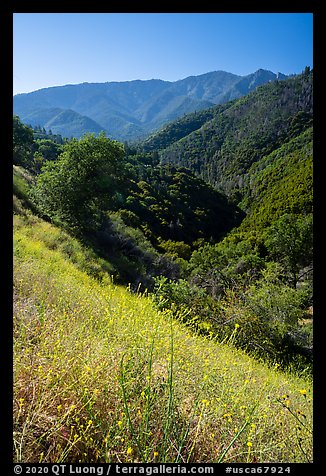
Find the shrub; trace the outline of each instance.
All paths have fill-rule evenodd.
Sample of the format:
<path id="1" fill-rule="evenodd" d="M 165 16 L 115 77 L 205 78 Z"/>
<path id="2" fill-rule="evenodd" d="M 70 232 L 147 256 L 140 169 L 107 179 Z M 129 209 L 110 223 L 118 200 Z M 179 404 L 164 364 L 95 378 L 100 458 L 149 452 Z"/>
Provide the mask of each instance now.
<path id="1" fill-rule="evenodd" d="M 199 287 L 195 286 L 184 279 L 179 279 L 175 281 L 170 280 L 162 276 L 154 279 L 155 283 L 153 294 L 154 301 L 160 310 L 171 310 L 174 316 L 191 326 L 194 330 L 211 335 L 217 331 L 217 325 L 219 322 L 219 304 L 206 294 L 204 290 Z"/>
<path id="2" fill-rule="evenodd" d="M 162 250 L 167 253 L 174 258 L 181 258 L 187 260 L 190 258 L 191 254 L 191 249 L 190 245 L 186 244 L 184 241 L 160 240 L 159 245 Z"/>
<path id="3" fill-rule="evenodd" d="M 287 364 L 294 359 L 297 353 L 305 354 L 304 347 L 311 345 L 300 330 L 299 321 L 304 315 L 309 301 L 310 291 L 309 286 L 296 289 L 284 284 L 281 279 L 283 269 L 276 263 L 269 263 L 262 273 L 262 278 L 252 285 L 244 292 L 239 294 L 229 291 L 223 303 L 225 321 L 230 323 L 230 333 L 236 323 L 239 327 L 234 343 L 242 348 L 246 349 L 261 357 Z M 306 355 L 305 366 L 311 363 L 309 355 Z"/>

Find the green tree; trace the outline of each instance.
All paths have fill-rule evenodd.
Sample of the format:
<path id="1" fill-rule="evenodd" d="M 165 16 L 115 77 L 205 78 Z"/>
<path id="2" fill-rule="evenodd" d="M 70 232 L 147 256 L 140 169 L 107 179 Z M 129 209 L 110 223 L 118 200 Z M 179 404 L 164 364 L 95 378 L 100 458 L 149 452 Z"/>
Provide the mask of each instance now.
<path id="1" fill-rule="evenodd" d="M 40 171 L 45 162 L 44 156 L 39 151 L 35 151 L 33 157 L 33 172 L 34 170 L 37 174 L 41 172 Z"/>
<path id="2" fill-rule="evenodd" d="M 191 247 L 183 241 L 173 241 L 169 239 L 170 240 L 163 241 L 165 240 L 160 241 L 159 246 L 167 253 L 174 258 L 182 258 L 188 261 L 191 255 Z"/>
<path id="3" fill-rule="evenodd" d="M 230 289 L 222 303 L 225 322 L 229 324 L 231 332 L 234 328 L 234 324 L 238 324 L 238 329 L 233 342 L 236 345 L 253 352 L 257 355 L 284 363 L 292 362 L 300 366 L 300 360 L 292 359 L 299 354 L 304 357 L 304 363 L 309 365 L 311 357 L 309 337 L 298 322 L 305 316 L 305 310 L 309 301 L 310 289 L 306 285 L 297 289 L 283 283 L 283 271 L 281 263 L 269 262 L 258 280 L 241 293 L 237 295 Z"/>
<path id="4" fill-rule="evenodd" d="M 217 298 L 223 295 L 227 289 L 231 288 L 235 289 L 247 286 L 259 276 L 264 266 L 264 262 L 255 246 L 251 244 L 249 240 L 240 240 L 235 236 L 214 245 L 206 245 L 193 252 L 190 261 L 191 277 L 191 281 L 197 285 L 204 288 L 213 298 Z"/>
<path id="5" fill-rule="evenodd" d="M 38 139 L 34 142 L 38 152 L 43 156 L 45 160 L 55 160 L 58 156 L 63 150 L 63 146 L 57 143 L 52 140 L 46 139 Z"/>
<path id="6" fill-rule="evenodd" d="M 81 140 L 73 139 L 65 144 L 63 153 L 59 156 L 57 161 L 46 163 L 37 179 L 33 192 L 36 201 L 41 211 L 59 223 L 63 224 L 75 232 L 83 232 L 98 229 L 104 218 L 104 211 L 114 208 L 117 195 L 121 199 L 121 193 L 124 183 L 124 165 L 123 160 L 124 152 L 122 144 L 106 138 L 104 133 L 96 137 L 92 134 L 85 135 Z"/>
<path id="7" fill-rule="evenodd" d="M 265 244 L 272 257 L 282 264 L 284 269 L 288 276 L 289 283 L 295 288 L 300 277 L 301 270 L 306 266 L 311 265 L 312 261 L 312 251 L 313 247 L 312 240 L 313 236 L 312 219 L 312 214 L 305 216 L 297 216 L 290 214 L 285 214 L 270 226 L 266 233 Z"/>
<path id="8" fill-rule="evenodd" d="M 31 168 L 33 162 L 33 158 L 32 149 L 34 140 L 33 139 L 33 130 L 29 127 L 23 124 L 18 116 L 14 114 L 13 119 L 13 163 L 16 165 L 21 165 L 27 168 Z"/>

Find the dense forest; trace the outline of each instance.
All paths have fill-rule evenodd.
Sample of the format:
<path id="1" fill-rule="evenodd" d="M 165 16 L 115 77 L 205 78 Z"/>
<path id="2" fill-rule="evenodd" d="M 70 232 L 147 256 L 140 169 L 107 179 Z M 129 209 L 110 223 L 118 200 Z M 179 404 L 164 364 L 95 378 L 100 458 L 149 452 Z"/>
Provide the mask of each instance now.
<path id="1" fill-rule="evenodd" d="M 191 334 L 230 345 L 275 368 L 305 376 L 311 375 L 313 348 L 312 334 L 313 208 L 312 157 L 313 152 L 312 107 L 312 72 L 307 68 L 301 75 L 263 85 L 246 96 L 176 120 L 142 142 L 125 144 L 110 139 L 104 134 L 86 134 L 80 138 L 65 139 L 44 129 L 23 124 L 18 116 L 13 117 L 14 213 L 21 220 L 19 228 L 23 234 L 23 220 L 33 223 L 39 235 L 30 253 L 37 255 L 41 242 L 100 285 L 110 281 L 125 286 L 134 295 L 149 297 L 159 312 L 165 313 L 188 328 Z M 18 258 L 24 256 L 22 244 L 26 238 L 20 237 L 17 242 Z M 138 440 L 137 450 L 145 460 Z M 31 227 L 25 236 L 33 236 Z M 46 233 L 47 226 L 55 227 Z"/>
<path id="2" fill-rule="evenodd" d="M 307 68 L 303 74 L 281 81 L 274 81 L 260 87 L 244 97 L 210 109 L 199 114 L 193 114 L 180 119 L 146 139 L 139 147 L 144 150 L 156 150 L 162 163 L 169 163 L 188 167 L 214 186 L 228 195 L 235 195 L 238 201 L 243 188 L 243 182 L 252 164 L 257 162 L 308 128 L 312 126 L 312 72 Z"/>

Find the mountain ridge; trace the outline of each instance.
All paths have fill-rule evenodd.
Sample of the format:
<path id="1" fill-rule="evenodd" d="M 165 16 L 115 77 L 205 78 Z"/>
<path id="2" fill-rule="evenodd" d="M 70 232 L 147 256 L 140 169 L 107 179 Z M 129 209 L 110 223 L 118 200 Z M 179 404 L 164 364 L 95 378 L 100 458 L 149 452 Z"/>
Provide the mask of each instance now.
<path id="1" fill-rule="evenodd" d="M 46 128 L 50 119 L 45 121 L 44 114 L 53 108 L 70 109 L 80 116 L 75 118 L 76 124 L 70 124 L 70 128 L 66 127 L 65 123 L 56 122 L 51 130 L 66 137 L 80 137 L 86 132 L 95 132 L 99 128 L 105 131 L 109 137 L 122 141 L 133 141 L 145 137 L 169 122 L 189 113 L 206 109 L 213 106 L 244 95 L 262 84 L 279 78 L 284 79 L 289 76 L 261 69 L 244 77 L 220 70 L 189 77 L 175 81 L 167 81 L 159 79 L 125 81 L 121 82 L 87 83 L 71 84 L 40 89 L 32 92 L 15 95 L 13 99 L 14 113 L 20 116 L 22 121 L 33 126 L 39 125 Z M 89 121 L 93 121 L 89 130 L 87 125 Z"/>
<path id="2" fill-rule="evenodd" d="M 283 143 L 310 126 L 312 122 L 312 71 L 281 81 L 265 84 L 243 97 L 179 119 L 170 123 L 144 140 L 139 142 L 137 147 L 145 152 L 156 151 L 162 163 L 168 163 L 189 168 L 215 187 L 229 195 L 243 188 L 243 176 L 254 162 L 267 155 Z"/>

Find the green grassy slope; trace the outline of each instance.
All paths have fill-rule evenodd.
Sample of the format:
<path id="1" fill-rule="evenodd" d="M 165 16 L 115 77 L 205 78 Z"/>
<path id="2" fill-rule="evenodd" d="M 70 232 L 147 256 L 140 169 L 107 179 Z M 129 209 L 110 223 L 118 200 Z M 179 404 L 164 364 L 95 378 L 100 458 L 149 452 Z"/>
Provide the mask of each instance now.
<path id="1" fill-rule="evenodd" d="M 83 264 L 85 250 L 78 248 L 75 240 L 61 231 L 61 247 L 57 229 L 26 211 L 22 216 L 23 205 L 16 196 L 17 212 L 14 218 L 14 460 L 18 462 L 222 462 L 306 462 L 312 460 L 312 390 L 310 380 L 279 372 L 277 367 L 267 367 L 233 348 L 232 340 L 221 345 L 210 339 L 194 335 L 178 321 L 173 321 L 168 313 L 158 312 L 149 297 L 132 294 L 128 289 L 114 285 L 105 273 L 96 275 L 102 279 L 95 279 Z"/>

